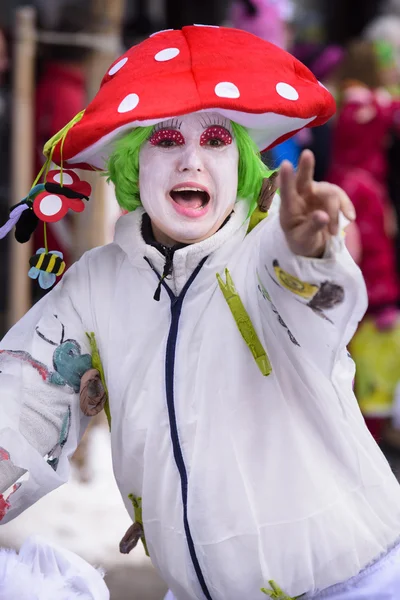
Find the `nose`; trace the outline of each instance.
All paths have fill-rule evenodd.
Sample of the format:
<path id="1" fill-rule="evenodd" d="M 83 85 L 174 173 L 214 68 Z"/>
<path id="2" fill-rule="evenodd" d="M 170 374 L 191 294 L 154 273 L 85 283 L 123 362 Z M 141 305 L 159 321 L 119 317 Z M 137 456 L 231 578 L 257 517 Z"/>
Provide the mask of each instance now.
<path id="1" fill-rule="evenodd" d="M 193 172 L 195 171 L 200 172 L 204 171 L 204 167 L 201 155 L 201 147 L 197 144 L 192 144 L 188 143 L 185 145 L 185 149 L 180 158 L 178 166 L 178 172 Z"/>

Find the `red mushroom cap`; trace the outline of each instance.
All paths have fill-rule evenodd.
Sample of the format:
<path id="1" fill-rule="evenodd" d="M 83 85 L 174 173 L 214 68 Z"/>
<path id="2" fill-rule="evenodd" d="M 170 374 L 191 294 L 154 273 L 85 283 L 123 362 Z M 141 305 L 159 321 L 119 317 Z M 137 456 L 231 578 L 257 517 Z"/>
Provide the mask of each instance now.
<path id="1" fill-rule="evenodd" d="M 129 50 L 113 64 L 103 79 L 99 91 L 87 108 L 82 118 L 69 129 L 64 140 L 61 159 L 61 140 L 57 141 L 52 158 L 59 165 L 62 159 L 66 164 L 87 168 L 103 169 L 115 139 L 125 132 L 138 126 L 152 125 L 169 118 L 199 111 L 214 111 L 248 128 L 250 134 L 261 150 L 271 147 L 291 136 L 304 127 L 321 125 L 335 113 L 334 99 L 309 70 L 289 53 L 251 34 L 240 30 L 211 26 L 188 26 L 180 30 L 170 30 L 157 33 Z"/>

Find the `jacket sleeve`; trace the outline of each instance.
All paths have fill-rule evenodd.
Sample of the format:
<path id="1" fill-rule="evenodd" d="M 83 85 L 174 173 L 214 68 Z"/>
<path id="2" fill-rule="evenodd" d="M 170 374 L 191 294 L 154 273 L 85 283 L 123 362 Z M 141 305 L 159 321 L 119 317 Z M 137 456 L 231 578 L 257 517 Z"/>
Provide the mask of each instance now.
<path id="1" fill-rule="evenodd" d="M 285 343 L 296 346 L 303 359 L 309 360 L 329 377 L 341 352 L 347 352 L 346 348 L 367 308 L 367 296 L 364 281 L 360 270 L 351 257 L 345 245 L 344 239 L 343 216 L 339 235 L 331 238 L 322 258 L 308 258 L 296 255 L 290 250 L 279 221 L 279 215 L 275 215 L 261 224 L 258 236 L 256 263 L 256 273 L 262 321 L 273 322 L 274 330 L 280 332 L 279 339 L 284 335 Z"/>
<path id="2" fill-rule="evenodd" d="M 73 454 L 88 423 L 88 418 L 80 411 L 79 394 L 81 376 L 92 366 L 89 340 L 86 333 L 90 331 L 90 312 L 88 306 L 88 278 L 85 274 L 84 259 L 69 269 L 60 283 L 28 312 L 8 333 L 0 344 L 0 524 L 9 521 L 50 491 L 67 481 L 69 470 L 69 457 Z"/>

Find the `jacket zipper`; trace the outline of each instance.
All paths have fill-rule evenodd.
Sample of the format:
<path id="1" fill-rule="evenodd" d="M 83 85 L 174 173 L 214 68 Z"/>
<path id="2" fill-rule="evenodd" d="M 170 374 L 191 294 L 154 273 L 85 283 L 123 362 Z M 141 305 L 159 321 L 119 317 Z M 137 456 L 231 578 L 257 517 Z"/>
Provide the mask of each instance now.
<path id="1" fill-rule="evenodd" d="M 183 508 L 183 517 L 185 533 L 189 551 L 194 568 L 199 582 L 203 592 L 207 600 L 212 600 L 199 563 L 190 529 L 187 511 L 188 481 L 186 466 L 184 460 L 179 438 L 178 426 L 176 416 L 174 398 L 174 382 L 176 349 L 180 318 L 183 302 L 186 294 L 202 267 L 208 257 L 206 256 L 200 262 L 186 283 L 179 295 L 175 296 L 163 278 L 160 282 L 168 293 L 171 303 L 171 322 L 166 347 L 165 376 L 166 396 L 172 446 L 175 461 L 180 477 Z M 158 273 L 149 260 L 145 257 L 146 261 L 157 275 L 159 279 L 161 279 Z"/>

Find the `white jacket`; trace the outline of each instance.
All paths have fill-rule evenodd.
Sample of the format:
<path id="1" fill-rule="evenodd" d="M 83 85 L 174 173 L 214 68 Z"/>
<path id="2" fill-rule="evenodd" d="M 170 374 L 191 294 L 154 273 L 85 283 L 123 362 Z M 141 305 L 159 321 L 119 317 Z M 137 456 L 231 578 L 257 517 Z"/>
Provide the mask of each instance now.
<path id="1" fill-rule="evenodd" d="M 120 218 L 113 244 L 89 252 L 67 272 L 61 283 L 17 324 L 4 339 L 0 348 L 28 353 L 0 352 L 0 386 L 1 402 L 0 445 L 3 449 L 0 478 L 6 488 L 16 476 L 15 466 L 29 471 L 3 501 L 4 523 L 68 478 L 68 457 L 73 452 L 88 421 L 80 412 L 75 376 L 85 367 L 89 347 L 85 332 L 95 332 L 109 392 L 114 473 L 126 507 L 134 519 L 130 494 L 142 498 L 144 530 L 152 562 L 179 600 L 235 600 L 264 598 L 262 591 L 272 579 L 291 596 L 326 587 L 353 576 L 400 539 L 400 488 L 381 452 L 367 430 L 352 391 L 354 364 L 345 349 L 366 309 L 366 292 L 360 272 L 350 257 L 340 236 L 331 240 L 325 259 L 309 259 L 294 255 L 288 248 L 277 216 L 266 219 L 247 235 L 246 204 L 240 201 L 227 224 L 211 238 L 174 252 L 173 272 L 157 303 L 153 297 L 165 259 L 156 248 L 146 244 L 141 235 L 142 209 Z M 240 332 L 216 279 L 217 272 L 224 279 L 227 268 L 272 366 L 271 374 L 264 377 Z"/>

